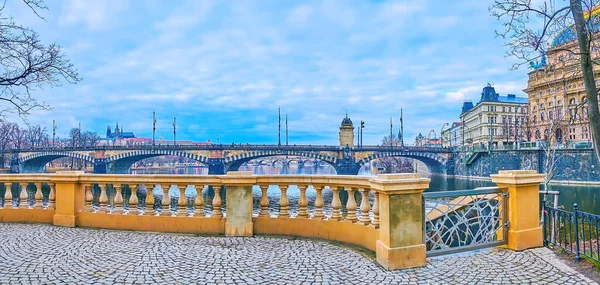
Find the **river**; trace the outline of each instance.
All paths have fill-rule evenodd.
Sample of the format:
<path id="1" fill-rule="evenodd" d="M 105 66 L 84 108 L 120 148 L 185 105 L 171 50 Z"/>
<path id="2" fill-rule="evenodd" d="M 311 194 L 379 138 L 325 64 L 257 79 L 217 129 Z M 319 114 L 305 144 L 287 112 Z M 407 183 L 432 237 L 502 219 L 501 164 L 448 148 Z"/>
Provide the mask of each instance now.
<path id="1" fill-rule="evenodd" d="M 582 211 L 596 214 L 600 214 L 600 206 L 599 202 L 600 196 L 600 184 L 591 186 L 571 185 L 551 185 L 549 190 L 559 191 L 559 205 L 568 210 L 572 210 L 573 203 L 578 203 L 579 209 Z M 317 167 L 310 166 L 299 168 L 294 165 L 288 167 L 260 165 L 261 166 L 244 166 L 240 167 L 239 171 L 250 171 L 255 174 L 259 175 L 296 174 L 335 174 L 334 168 L 328 165 L 324 165 Z M 430 187 L 425 191 L 447 191 L 472 189 L 477 187 L 492 186 L 496 185 L 488 181 L 462 179 L 437 175 L 430 175 L 431 180 Z M 137 174 L 175 174 L 206 175 L 209 170 L 205 167 L 189 167 L 187 168 L 170 168 L 133 170 L 132 173 Z M 291 208 L 299 197 L 299 191 L 294 187 L 290 187 L 288 191 Z M 276 207 L 278 193 L 277 189 L 269 187 L 268 194 L 272 203 L 271 208 Z M 374 175 L 369 169 L 362 168 L 358 175 L 370 176 Z M 260 190 L 255 186 L 254 193 L 256 205 L 260 199 Z M 307 192 L 309 201 L 313 198 L 310 191 Z M 332 197 L 323 197 L 326 201 Z"/>

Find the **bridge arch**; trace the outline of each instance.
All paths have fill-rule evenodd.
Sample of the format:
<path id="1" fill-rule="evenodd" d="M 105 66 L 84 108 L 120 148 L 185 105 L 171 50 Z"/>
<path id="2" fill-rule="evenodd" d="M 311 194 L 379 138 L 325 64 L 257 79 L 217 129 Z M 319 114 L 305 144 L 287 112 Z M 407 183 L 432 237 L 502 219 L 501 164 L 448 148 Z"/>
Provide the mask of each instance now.
<path id="1" fill-rule="evenodd" d="M 65 157 L 69 157 L 80 160 L 86 161 L 93 165 L 94 161 L 94 158 L 88 155 L 83 154 L 74 152 L 60 151 L 46 151 L 42 152 L 39 152 L 23 156 L 18 159 L 19 164 L 20 168 L 19 172 L 24 173 L 36 173 L 45 172 L 45 166 L 50 162 L 56 159 Z"/>
<path id="2" fill-rule="evenodd" d="M 287 150 L 263 150 L 259 151 L 251 151 L 242 153 L 227 157 L 224 160 L 226 171 L 237 171 L 242 164 L 254 159 L 265 157 L 276 156 L 282 156 L 286 155 L 291 156 L 296 156 L 314 159 L 325 162 L 335 168 L 338 160 L 337 157 L 326 155 L 320 153 L 303 151 Z"/>
<path id="3" fill-rule="evenodd" d="M 446 167 L 447 159 L 441 155 L 437 153 L 424 152 L 406 151 L 392 151 L 388 152 L 380 152 L 374 153 L 362 159 L 357 162 L 359 167 L 360 168 L 369 162 L 380 158 L 391 157 L 403 157 L 415 159 L 420 161 L 424 163 L 428 168 L 431 173 L 442 174 L 446 174 Z"/>
<path id="4" fill-rule="evenodd" d="M 160 156 L 177 156 L 186 158 L 198 161 L 204 164 L 208 165 L 210 158 L 192 153 L 179 150 L 138 150 L 136 151 L 127 152 L 112 156 L 106 158 L 106 162 L 109 173 L 129 173 L 131 166 L 136 162 L 148 158 Z"/>

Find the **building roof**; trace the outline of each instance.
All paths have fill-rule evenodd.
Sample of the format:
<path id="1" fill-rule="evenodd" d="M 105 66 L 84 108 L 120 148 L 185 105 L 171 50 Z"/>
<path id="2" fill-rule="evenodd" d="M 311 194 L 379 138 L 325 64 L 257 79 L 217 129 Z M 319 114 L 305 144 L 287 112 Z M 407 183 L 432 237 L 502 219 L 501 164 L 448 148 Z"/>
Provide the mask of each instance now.
<path id="1" fill-rule="evenodd" d="M 341 124 L 341 126 L 353 126 L 353 124 L 351 120 L 348 116 L 348 114 L 346 114 L 346 116 L 343 120 Z"/>
<path id="2" fill-rule="evenodd" d="M 550 47 L 556 47 L 575 40 L 577 38 L 575 26 L 574 25 L 570 25 L 560 32 L 553 40 Z M 584 11 L 584 18 L 595 17 L 600 13 L 600 6 L 595 6 L 590 14 L 588 11 Z M 598 32 L 600 29 L 600 21 L 596 21 L 594 18 L 594 21 L 590 21 L 586 24 L 591 25 L 592 32 Z"/>
<path id="3" fill-rule="evenodd" d="M 509 94 L 506 96 L 499 96 L 498 99 L 499 102 L 508 103 L 524 104 L 528 104 L 528 98 L 526 97 L 517 97 L 517 96 L 513 94 Z"/>

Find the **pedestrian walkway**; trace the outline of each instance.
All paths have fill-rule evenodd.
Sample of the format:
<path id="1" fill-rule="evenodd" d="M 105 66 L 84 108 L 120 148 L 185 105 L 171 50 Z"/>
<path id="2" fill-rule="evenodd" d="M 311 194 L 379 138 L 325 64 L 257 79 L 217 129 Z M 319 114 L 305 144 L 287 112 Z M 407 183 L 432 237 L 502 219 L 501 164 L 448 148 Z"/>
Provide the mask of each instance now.
<path id="1" fill-rule="evenodd" d="M 597 284 L 570 268 L 562 262 L 549 250 L 545 248 L 516 252 L 499 249 L 492 249 L 428 259 L 427 267 L 398 271 L 384 271 L 369 257 L 354 250 L 332 244 L 324 241 L 288 238 L 259 237 L 247 238 L 201 237 L 190 235 L 151 233 L 56 227 L 47 225 L 9 224 L 0 224 L 0 261 L 0 284 L 7 284 L 180 284 L 522 284 Z"/>

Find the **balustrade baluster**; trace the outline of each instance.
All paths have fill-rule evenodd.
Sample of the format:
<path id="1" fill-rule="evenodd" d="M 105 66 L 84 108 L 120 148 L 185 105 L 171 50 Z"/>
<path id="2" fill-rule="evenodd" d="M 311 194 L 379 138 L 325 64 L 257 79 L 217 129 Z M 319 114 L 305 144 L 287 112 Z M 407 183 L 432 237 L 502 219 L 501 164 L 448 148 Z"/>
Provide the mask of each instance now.
<path id="1" fill-rule="evenodd" d="M 179 191 L 179 198 L 177 202 L 178 202 L 178 211 L 177 215 L 181 216 L 185 216 L 187 211 L 186 210 L 186 200 L 185 193 L 187 186 L 188 185 L 177 185 L 177 187 Z"/>
<path id="2" fill-rule="evenodd" d="M 218 218 L 222 218 L 223 216 L 221 208 L 222 204 L 222 202 L 220 192 L 221 186 L 219 185 L 213 185 L 214 193 L 214 197 L 212 202 L 213 208 L 212 213 L 212 217 Z"/>
<path id="3" fill-rule="evenodd" d="M 195 185 L 196 195 L 194 203 L 196 207 L 197 208 L 195 209 L 200 211 L 201 218 L 205 216 L 203 206 L 204 208 L 204 199 L 202 193 L 204 187 L 202 186 L 204 185 Z M 194 213 L 192 213 L 192 215 L 193 217 Z"/>
<path id="4" fill-rule="evenodd" d="M 323 186 L 321 185 L 313 185 L 316 191 L 316 197 L 314 205 L 315 205 L 315 212 L 313 216 L 314 218 L 318 218 L 320 219 L 324 217 L 323 209 L 324 203 L 322 195 Z"/>
<path id="5" fill-rule="evenodd" d="M 12 191 L 10 186 L 13 184 L 9 183 L 4 183 L 5 187 L 5 195 L 4 197 L 5 201 L 5 205 L 10 205 L 12 202 Z"/>
<path id="6" fill-rule="evenodd" d="M 93 184 L 86 184 L 82 187 L 84 187 L 85 197 L 85 205 L 84 209 L 87 211 L 92 211 L 92 207 L 93 195 L 92 190 L 93 192 Z"/>
<path id="7" fill-rule="evenodd" d="M 42 203 L 43 194 L 42 193 L 42 183 L 35 183 L 36 190 L 35 197 L 35 203 L 34 208 L 43 208 Z"/>
<path id="8" fill-rule="evenodd" d="M 20 183 L 21 189 L 19 197 L 19 208 L 23 203 L 23 201 L 25 201 L 25 205 L 27 205 L 28 200 L 27 185 L 29 183 Z"/>
<path id="9" fill-rule="evenodd" d="M 145 212 L 147 212 L 152 215 L 154 215 L 154 188 L 157 186 L 151 184 L 149 187 L 145 185 L 144 186 L 146 189 L 146 194 L 144 202 L 146 203 L 146 207 Z M 140 199 L 139 196 L 138 199 Z"/>
<path id="10" fill-rule="evenodd" d="M 361 201 L 360 208 L 361 214 L 358 221 L 364 225 L 366 225 L 370 224 L 371 220 L 369 214 L 370 209 L 369 192 L 367 189 L 358 189 L 361 194 Z"/>
<path id="11" fill-rule="evenodd" d="M 331 218 L 335 220 L 341 220 L 342 217 L 341 212 L 341 202 L 339 194 L 339 192 L 341 189 L 341 187 L 333 187 L 331 189 L 333 193 L 333 198 L 331 203 L 332 209 L 332 214 Z"/>
<path id="12" fill-rule="evenodd" d="M 280 185 L 279 187 L 281 191 L 280 202 L 280 206 L 279 217 L 290 217 L 289 210 L 289 201 L 287 195 L 287 190 L 289 186 L 287 185 Z"/>
<path id="13" fill-rule="evenodd" d="M 122 190 L 123 188 L 121 184 L 113 184 L 113 187 L 115 191 L 114 198 L 114 202 L 111 213 L 115 211 L 115 209 L 122 209 L 123 205 L 123 201 Z"/>
<path id="14" fill-rule="evenodd" d="M 308 207 L 308 201 L 306 195 L 307 185 L 298 185 L 298 187 L 300 191 L 300 195 L 298 204 L 299 206 L 299 211 L 297 217 L 303 218 L 307 218 L 308 216 L 307 205 Z"/>
<path id="15" fill-rule="evenodd" d="M 129 204 L 131 209 L 137 209 L 137 206 L 139 202 L 139 200 L 137 196 L 137 191 L 138 185 L 136 184 L 129 184 L 130 186 L 131 193 L 130 200 Z"/>
<path id="16" fill-rule="evenodd" d="M 348 187 L 346 191 L 347 191 L 348 196 L 348 200 L 346 204 L 347 213 L 346 220 L 350 221 L 353 223 L 357 221 L 356 211 L 357 207 L 355 198 L 354 194 L 356 190 L 355 189 L 355 188 Z"/>
<path id="17" fill-rule="evenodd" d="M 268 217 L 270 216 L 269 211 L 269 201 L 267 193 L 268 187 L 268 185 L 259 185 L 262 195 L 261 193 L 260 206 L 261 208 L 259 213 L 259 217 Z"/>
<path id="18" fill-rule="evenodd" d="M 166 209 L 169 209 L 171 213 L 173 212 L 171 209 L 170 205 L 171 203 L 171 198 L 169 194 L 170 186 L 170 184 L 164 184 L 166 185 L 161 185 L 163 191 L 162 202 L 162 209 L 165 209 L 164 213 L 160 213 L 168 216 L 168 212 L 167 214 Z"/>
<path id="19" fill-rule="evenodd" d="M 99 204 L 99 209 L 96 211 L 94 212 L 101 211 L 104 209 L 107 209 L 108 196 L 107 195 L 107 184 L 97 184 L 100 189 Z"/>
<path id="20" fill-rule="evenodd" d="M 47 206 L 48 208 L 51 204 L 52 207 L 55 207 L 55 183 L 48 183 L 50 190 L 48 198 L 49 202 L 49 206 Z"/>
<path id="21" fill-rule="evenodd" d="M 130 195 L 127 203 L 126 204 L 124 200 L 123 213 L 123 215 L 128 215 L 132 207 L 133 208 L 137 208 L 138 199 L 137 196 L 137 185 L 133 184 L 127 184 L 129 185 Z"/>
<path id="22" fill-rule="evenodd" d="M 379 193 L 373 191 L 374 195 L 374 202 L 372 210 L 374 215 L 373 222 L 372 224 L 377 228 L 379 228 L 380 221 L 379 220 Z"/>

